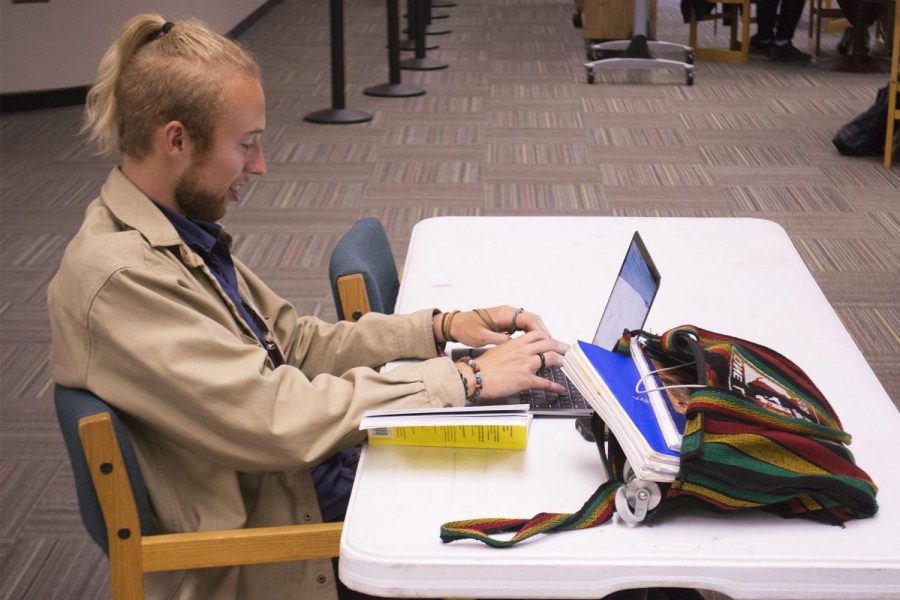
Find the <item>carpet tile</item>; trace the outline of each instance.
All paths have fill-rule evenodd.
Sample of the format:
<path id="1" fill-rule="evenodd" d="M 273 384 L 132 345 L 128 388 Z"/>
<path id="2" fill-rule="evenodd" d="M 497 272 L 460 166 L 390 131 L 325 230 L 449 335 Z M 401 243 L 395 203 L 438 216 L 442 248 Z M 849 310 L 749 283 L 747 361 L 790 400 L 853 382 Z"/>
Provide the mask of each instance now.
<path id="1" fill-rule="evenodd" d="M 453 33 L 428 38 L 441 47 L 427 55 L 449 65 L 440 71 L 402 71 L 402 80 L 425 87 L 425 96 L 398 99 L 366 97 L 363 89 L 388 80 L 384 2 L 345 0 L 346 106 L 371 111 L 370 123 L 324 127 L 303 121 L 307 113 L 332 106 L 327 1 L 276 2 L 239 39 L 260 61 L 267 97 L 266 176 L 251 182 L 222 222 L 234 237 L 234 253 L 303 313 L 334 321 L 335 311 L 327 276 L 327 262 L 336 240 L 360 217 L 377 217 L 384 223 L 401 273 L 412 227 L 424 218 L 455 215 L 606 215 L 652 217 L 735 217 L 769 219 L 781 225 L 890 397 L 900 406 L 900 165 L 885 171 L 879 157 L 850 158 L 839 155 L 830 141 L 838 129 L 870 106 L 886 76 L 826 72 L 815 65 L 775 64 L 754 55 L 747 64 L 697 61 L 695 85 L 686 86 L 681 72 L 598 72 L 594 86 L 586 83 L 584 31 L 572 28 L 573 0 L 460 0 L 439 23 Z M 116 159 L 98 156 L 80 133 L 82 107 L 0 114 L 0 597 L 10 600 L 87 600 L 109 598 L 106 560 L 81 527 L 67 455 L 56 425 L 49 366 L 46 289 L 64 249 Z M 657 37 L 685 44 L 689 35 L 676 0 L 659 0 Z M 705 28 L 700 33 L 704 44 L 724 46 L 728 30 Z M 838 32 L 822 36 L 823 54 L 834 57 Z M 793 42 L 807 50 L 805 14 Z"/>

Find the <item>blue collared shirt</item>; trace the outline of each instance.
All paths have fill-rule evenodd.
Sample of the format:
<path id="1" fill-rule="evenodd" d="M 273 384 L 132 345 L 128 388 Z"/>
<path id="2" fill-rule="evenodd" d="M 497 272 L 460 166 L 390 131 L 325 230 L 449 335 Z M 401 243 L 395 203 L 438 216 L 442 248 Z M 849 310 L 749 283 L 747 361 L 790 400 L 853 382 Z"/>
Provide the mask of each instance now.
<path id="1" fill-rule="evenodd" d="M 275 344 L 268 339 L 268 329 L 265 323 L 255 310 L 244 301 L 240 294 L 234 264 L 230 253 L 231 239 L 219 224 L 200 220 L 190 219 L 172 211 L 163 206 L 156 204 L 177 231 L 183 242 L 199 255 L 233 303 L 244 321 L 251 329 L 264 348 L 268 351 L 270 357 L 276 367 L 284 363 L 283 357 Z"/>

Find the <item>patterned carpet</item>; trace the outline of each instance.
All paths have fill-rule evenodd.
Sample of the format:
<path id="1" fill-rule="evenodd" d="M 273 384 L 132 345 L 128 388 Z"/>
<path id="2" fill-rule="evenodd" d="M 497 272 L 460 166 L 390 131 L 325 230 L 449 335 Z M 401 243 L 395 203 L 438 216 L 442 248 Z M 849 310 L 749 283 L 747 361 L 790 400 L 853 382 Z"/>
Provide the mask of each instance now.
<path id="1" fill-rule="evenodd" d="M 327 258 L 339 235 L 361 216 L 377 216 L 386 224 L 398 262 L 404 258 L 411 229 L 418 220 L 437 215 L 591 215 L 759 217 L 780 222 L 894 401 L 900 403 L 900 170 L 886 171 L 878 158 L 841 158 L 829 141 L 840 126 L 868 107 L 887 76 L 824 72 L 812 65 L 773 64 L 754 56 L 748 65 L 698 62 L 695 86 L 685 87 L 681 73 L 601 73 L 595 86 L 586 84 L 582 33 L 572 27 L 573 0 L 461 0 L 440 23 L 453 33 L 428 38 L 441 47 L 428 55 L 450 64 L 448 70 L 403 73 L 404 80 L 425 86 L 428 94 L 418 98 L 392 99 L 362 96 L 362 88 L 387 81 L 383 1 L 346 0 L 347 105 L 373 112 L 373 121 L 363 125 L 325 126 L 303 122 L 304 114 L 330 106 L 327 1 L 305 0 L 278 3 L 239 38 L 256 54 L 263 68 L 269 108 L 266 145 L 270 174 L 254 183 L 225 220 L 236 241 L 235 252 L 303 312 L 335 319 L 326 273 Z M 78 135 L 80 107 L 2 115 L 0 119 L 2 284 L 0 294 L 2 459 L 0 463 L 0 596 L 11 599 L 84 599 L 108 597 L 104 559 L 82 531 L 65 451 L 53 416 L 47 353 L 49 336 L 45 312 L 46 286 L 87 204 L 95 195 L 113 162 L 96 158 Z M 674 0 L 660 0 L 658 38 L 686 43 L 688 32 Z M 823 51 L 833 55 L 837 34 L 824 35 Z M 794 41 L 806 49 L 806 16 Z M 728 31 L 720 27 L 717 41 L 724 44 Z M 701 34 L 713 43 L 711 26 Z"/>

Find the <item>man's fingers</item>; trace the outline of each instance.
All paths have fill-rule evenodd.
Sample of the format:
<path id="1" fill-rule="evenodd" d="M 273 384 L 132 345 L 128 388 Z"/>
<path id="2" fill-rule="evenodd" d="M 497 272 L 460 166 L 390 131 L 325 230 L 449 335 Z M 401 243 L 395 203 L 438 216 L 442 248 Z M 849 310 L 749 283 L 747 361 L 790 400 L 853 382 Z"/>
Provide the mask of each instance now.
<path id="1" fill-rule="evenodd" d="M 532 389 L 539 389 L 559 394 L 566 395 L 567 391 L 565 387 L 544 377 L 534 376 L 532 387 Z"/>
<path id="2" fill-rule="evenodd" d="M 485 340 L 484 345 L 502 345 L 512 340 L 508 335 L 503 333 L 492 332 L 485 334 Z"/>
<path id="3" fill-rule="evenodd" d="M 563 365 L 563 357 L 559 354 L 552 351 L 538 353 L 537 358 L 538 358 L 537 365 L 540 368 L 544 367 L 559 366 Z"/>
<path id="4" fill-rule="evenodd" d="M 528 351 L 535 353 L 542 352 L 554 352 L 560 355 L 564 355 L 568 351 L 569 345 L 558 340 L 548 337 L 544 337 L 537 333 L 529 333 L 522 337 L 523 342 L 529 344 Z M 525 337 L 527 336 L 535 336 L 533 337 Z"/>
<path id="5" fill-rule="evenodd" d="M 520 313 L 519 314 L 516 320 L 516 326 L 518 330 L 531 331 L 541 331 L 549 335 L 549 332 L 541 317 L 536 314 L 525 311 Z"/>

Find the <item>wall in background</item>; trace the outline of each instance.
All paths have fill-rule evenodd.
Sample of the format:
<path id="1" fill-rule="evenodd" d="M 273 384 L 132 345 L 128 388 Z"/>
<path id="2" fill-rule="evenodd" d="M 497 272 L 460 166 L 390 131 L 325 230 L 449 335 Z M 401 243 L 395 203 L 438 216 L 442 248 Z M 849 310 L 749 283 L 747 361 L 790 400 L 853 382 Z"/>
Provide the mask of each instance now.
<path id="1" fill-rule="evenodd" d="M 62 89 L 92 84 L 101 57 L 124 23 L 134 15 L 144 12 L 157 13 L 172 21 L 193 17 L 204 21 L 217 32 L 227 33 L 264 4 L 266 0 L 91 0 L 87 2 L 76 0 L 55 0 L 14 4 L 9 0 L 2 0 L 0 17 L 0 93 L 4 94 Z"/>

